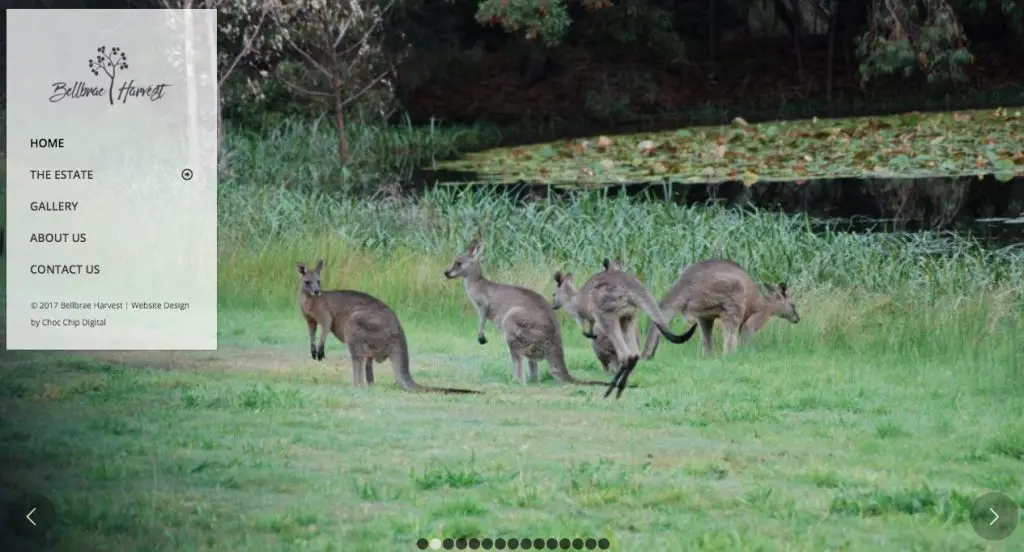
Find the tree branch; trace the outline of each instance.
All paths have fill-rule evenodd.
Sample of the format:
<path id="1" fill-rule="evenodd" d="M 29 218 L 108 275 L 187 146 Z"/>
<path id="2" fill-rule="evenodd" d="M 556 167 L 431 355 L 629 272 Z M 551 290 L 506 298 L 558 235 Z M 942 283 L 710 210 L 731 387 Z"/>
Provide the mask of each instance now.
<path id="1" fill-rule="evenodd" d="M 218 80 L 218 86 L 222 86 L 229 75 L 234 71 L 241 59 L 252 51 L 252 44 L 255 40 L 263 24 L 268 12 L 268 8 L 266 3 L 264 3 L 260 16 L 255 26 L 252 30 L 251 34 L 246 40 L 243 33 L 243 45 L 241 50 L 224 73 Z M 214 0 L 207 0 L 207 7 L 214 3 Z"/>
<path id="2" fill-rule="evenodd" d="M 283 37 L 291 49 L 297 53 L 309 64 L 329 79 L 333 78 L 332 72 L 325 67 L 311 56 L 305 49 L 301 48 L 292 40 L 290 36 L 286 33 Z M 285 26 L 279 15 L 275 15 L 278 25 Z M 329 36 L 324 38 L 329 40 Z"/>
<path id="3" fill-rule="evenodd" d="M 387 75 L 390 71 L 390 69 L 385 71 L 375 78 L 370 81 L 366 86 L 356 93 L 344 99 L 342 103 L 343 107 L 352 102 L 357 100 L 371 90 L 375 86 L 381 82 Z"/>
<path id="4" fill-rule="evenodd" d="M 344 57 L 367 42 L 371 35 L 382 22 L 383 20 L 383 14 L 390 10 L 394 3 L 393 0 L 382 8 L 381 15 L 370 26 L 363 35 L 356 43 L 340 53 L 340 57 Z M 340 44 L 341 36 L 339 36 L 334 45 L 335 50 Z"/>
<path id="5" fill-rule="evenodd" d="M 332 94 L 310 90 L 302 87 L 292 82 L 288 79 L 282 79 L 282 81 L 286 86 L 294 91 L 308 96 L 312 98 L 321 98 L 328 99 L 332 97 Z"/>

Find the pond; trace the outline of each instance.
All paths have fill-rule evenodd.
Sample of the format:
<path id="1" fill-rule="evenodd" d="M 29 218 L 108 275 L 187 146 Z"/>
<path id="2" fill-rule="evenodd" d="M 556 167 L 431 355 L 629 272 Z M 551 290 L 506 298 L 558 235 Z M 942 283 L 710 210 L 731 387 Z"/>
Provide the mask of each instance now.
<path id="1" fill-rule="evenodd" d="M 525 198 L 593 189 L 685 204 L 717 202 L 808 214 L 818 220 L 848 220 L 850 229 L 891 231 L 960 230 L 1008 243 L 1024 242 L 1024 147 L 1024 108 L 997 109 L 923 114 L 916 112 L 890 116 L 767 122 L 753 126 L 738 118 L 731 125 L 699 127 L 636 134 L 577 138 L 481 151 L 436 163 L 414 175 L 419 186 L 494 186 Z"/>

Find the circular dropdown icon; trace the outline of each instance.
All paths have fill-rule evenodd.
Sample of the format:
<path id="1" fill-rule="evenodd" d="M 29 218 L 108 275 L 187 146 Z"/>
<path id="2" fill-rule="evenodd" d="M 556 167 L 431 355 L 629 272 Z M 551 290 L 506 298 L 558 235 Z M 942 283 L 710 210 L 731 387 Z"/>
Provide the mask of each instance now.
<path id="1" fill-rule="evenodd" d="M 1007 495 L 997 492 L 989 492 L 978 498 L 971 507 L 970 517 L 972 526 L 976 533 L 983 538 L 993 541 L 1003 540 L 1013 533 L 1019 522 L 1019 506 Z"/>
<path id="2" fill-rule="evenodd" d="M 182 179 L 186 181 L 190 181 L 194 176 L 194 172 L 190 169 L 186 168 L 182 170 L 180 175 Z"/>

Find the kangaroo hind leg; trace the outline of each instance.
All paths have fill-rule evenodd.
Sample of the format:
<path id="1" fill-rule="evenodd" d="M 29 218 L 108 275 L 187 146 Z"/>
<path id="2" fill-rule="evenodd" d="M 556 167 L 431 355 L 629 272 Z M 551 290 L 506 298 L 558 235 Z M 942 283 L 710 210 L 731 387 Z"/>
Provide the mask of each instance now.
<path id="1" fill-rule="evenodd" d="M 352 382 L 354 386 L 358 387 L 366 384 L 366 367 L 368 363 L 372 363 L 372 358 L 368 355 L 364 354 L 361 347 L 356 344 L 350 344 L 349 347 L 351 356 L 352 368 Z"/>
<path id="2" fill-rule="evenodd" d="M 610 383 L 604 396 L 608 397 L 613 389 L 619 388 L 617 397 L 624 390 L 630 373 L 638 360 L 637 347 L 635 340 L 631 347 L 627 342 L 626 337 L 622 330 L 622 322 L 618 319 L 600 320 L 599 323 L 613 346 L 616 353 L 616 359 L 619 369 Z"/>

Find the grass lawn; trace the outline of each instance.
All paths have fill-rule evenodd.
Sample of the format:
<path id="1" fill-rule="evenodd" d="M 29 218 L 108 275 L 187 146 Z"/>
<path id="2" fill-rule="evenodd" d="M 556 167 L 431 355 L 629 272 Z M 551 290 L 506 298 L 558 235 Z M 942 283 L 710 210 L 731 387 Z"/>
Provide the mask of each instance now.
<path id="1" fill-rule="evenodd" d="M 42 493 L 56 505 L 57 523 L 48 536 L 49 549 L 63 551 L 412 551 L 420 538 L 604 538 L 621 551 L 1022 550 L 1024 529 L 1002 542 L 985 541 L 972 531 L 967 515 L 975 498 L 992 489 L 1024 500 L 1024 253 L 1016 249 L 986 250 L 968 238 L 936 234 L 896 235 L 813 231 L 807 217 L 657 203 L 592 193 L 524 205 L 479 190 L 429 192 L 414 200 L 359 200 L 288 182 L 322 182 L 317 145 L 330 142 L 295 125 L 289 133 L 228 137 L 225 147 L 238 154 L 219 184 L 219 350 L 215 352 L 2 353 L 0 382 L 0 489 Z M 653 362 L 640 363 L 620 401 L 601 399 L 603 388 L 559 386 L 544 370 L 540 384 L 514 384 L 506 348 L 492 326 L 485 346 L 476 341 L 476 319 L 460 285 L 441 276 L 453 256 L 477 231 L 488 220 L 483 268 L 496 281 L 518 283 L 550 295 L 554 270 L 593 273 L 604 256 L 618 256 L 660 297 L 683 267 L 697 259 L 726 256 L 740 262 L 758 282 L 789 282 L 800 311 L 800 324 L 772 321 L 748 347 L 727 358 L 701 358 L 699 340 L 676 346 L 663 341 Z M 377 368 L 377 386 L 354 390 L 345 347 L 331 338 L 322 364 L 309 358 L 306 329 L 297 312 L 295 262 L 325 259 L 324 286 L 360 289 L 382 298 L 397 312 L 409 336 L 413 376 L 422 384 L 482 388 L 481 396 L 418 395 L 396 389 L 387 366 Z M 579 328 L 565 322 L 568 367 L 580 378 L 604 378 Z M 293 145 L 287 139 L 308 135 L 320 141 Z"/>
<path id="2" fill-rule="evenodd" d="M 837 312 L 806 308 L 799 326 L 776 320 L 732 358 L 700 358 L 698 340 L 677 347 L 663 342 L 656 359 L 637 368 L 634 388 L 617 401 L 601 399 L 601 389 L 560 386 L 544 370 L 542 382 L 523 388 L 513 382 L 507 353 L 493 328 L 487 346 L 476 344 L 475 322 L 467 310 L 464 314 L 404 317 L 413 352 L 413 374 L 421 383 L 466 385 L 487 391 L 483 396 L 455 397 L 409 394 L 393 386 L 390 370 L 379 368 L 376 388 L 353 389 L 345 348 L 331 338 L 323 364 L 308 358 L 304 326 L 294 311 L 223 311 L 221 350 L 211 353 L 5 353 L 0 432 L 5 485 L 42 492 L 57 504 L 59 524 L 50 537 L 57 550 L 336 550 L 350 551 L 413 550 L 420 537 L 609 538 L 614 550 L 1020 550 L 1024 532 L 998 544 L 980 539 L 966 520 L 972 501 L 988 489 L 1024 497 L 1024 400 L 1018 366 L 993 366 L 986 355 L 923 359 L 913 343 L 901 351 L 815 347 Z M 579 376 L 603 377 L 585 341 L 567 323 L 569 368 Z"/>

